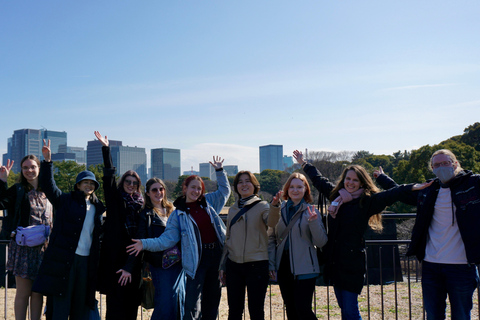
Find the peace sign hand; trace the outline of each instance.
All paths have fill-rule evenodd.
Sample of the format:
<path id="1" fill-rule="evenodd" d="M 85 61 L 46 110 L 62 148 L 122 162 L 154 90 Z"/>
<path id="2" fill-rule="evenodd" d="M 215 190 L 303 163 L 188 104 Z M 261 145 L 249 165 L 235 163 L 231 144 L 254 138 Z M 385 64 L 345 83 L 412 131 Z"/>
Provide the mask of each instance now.
<path id="1" fill-rule="evenodd" d="M 48 140 L 48 145 L 45 139 L 43 139 L 43 142 L 42 153 L 45 160 L 45 161 L 50 162 L 51 160 L 51 147 L 50 149 L 51 142 L 52 141 Z"/>
<path id="2" fill-rule="evenodd" d="M 224 167 L 223 166 L 224 159 L 220 159 L 222 158 L 218 156 L 213 156 L 213 162 L 210 161 L 209 163 L 216 169 L 214 170 L 218 170 Z"/>
<path id="3" fill-rule="evenodd" d="M 5 182 L 7 182 L 7 179 L 10 171 L 13 166 L 14 162 L 14 160 L 7 159 L 7 165 L 5 166 L 1 166 L 0 169 L 0 179 Z"/>
<path id="4" fill-rule="evenodd" d="M 378 176 L 381 176 L 379 175 L 384 174 L 384 172 L 382 166 L 381 167 L 380 165 L 378 170 L 374 170 L 373 173 L 374 178 L 378 178 Z"/>
<path id="5" fill-rule="evenodd" d="M 283 190 L 281 190 L 276 193 L 276 194 L 273 198 L 271 204 L 274 206 L 278 206 L 279 203 L 282 195 L 283 195 Z"/>
<path id="6" fill-rule="evenodd" d="M 109 142 L 107 136 L 106 136 L 103 138 L 101 134 L 100 135 L 99 131 L 94 131 L 94 133 L 96 137 L 102 144 L 102 145 L 107 147 L 109 146 Z"/>
<path id="7" fill-rule="evenodd" d="M 316 220 L 318 217 L 318 215 L 314 207 L 312 206 L 308 206 L 308 212 L 309 216 L 308 221 L 310 222 Z"/>

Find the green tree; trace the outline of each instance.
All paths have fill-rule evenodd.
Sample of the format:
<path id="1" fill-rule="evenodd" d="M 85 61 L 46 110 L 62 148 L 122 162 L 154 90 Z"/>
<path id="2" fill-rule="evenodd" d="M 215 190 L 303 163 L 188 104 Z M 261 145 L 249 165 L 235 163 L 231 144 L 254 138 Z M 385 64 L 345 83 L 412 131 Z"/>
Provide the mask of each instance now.
<path id="1" fill-rule="evenodd" d="M 10 172 L 7 179 L 7 185 L 10 187 L 14 185 L 15 183 L 19 182 L 20 178 L 20 171 L 19 173 L 15 173 L 12 171 L 10 171 Z"/>
<path id="2" fill-rule="evenodd" d="M 280 190 L 290 174 L 287 172 L 278 170 L 266 169 L 259 174 L 255 174 L 256 177 L 261 187 L 261 191 L 266 192 L 272 195 L 276 194 Z"/>
<path id="3" fill-rule="evenodd" d="M 90 171 L 94 173 L 96 179 L 99 183 L 99 187 L 95 192 L 95 193 L 99 200 L 100 200 L 104 203 L 105 203 L 105 199 L 103 185 L 103 171 L 104 165 L 102 164 L 98 164 L 96 165 L 90 165 L 88 169 Z"/>
<path id="4" fill-rule="evenodd" d="M 77 175 L 82 171 L 86 170 L 85 165 L 81 165 L 73 161 L 56 161 L 53 163 L 54 169 L 54 177 L 57 187 L 62 191 L 67 193 L 73 190 L 75 183 Z"/>

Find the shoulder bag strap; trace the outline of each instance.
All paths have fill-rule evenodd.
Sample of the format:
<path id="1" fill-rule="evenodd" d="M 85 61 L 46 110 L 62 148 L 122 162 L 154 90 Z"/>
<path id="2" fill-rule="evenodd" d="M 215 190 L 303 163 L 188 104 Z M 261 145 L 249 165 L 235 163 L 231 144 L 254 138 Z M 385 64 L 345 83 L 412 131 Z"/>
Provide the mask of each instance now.
<path id="1" fill-rule="evenodd" d="M 231 229 L 231 228 L 238 220 L 238 219 L 250 209 L 257 204 L 263 200 L 261 200 L 259 199 L 246 206 L 243 207 L 234 217 L 231 221 L 229 227 L 230 231 Z"/>
<path id="2" fill-rule="evenodd" d="M 287 236 L 289 232 L 292 228 L 293 226 L 303 213 L 304 212 L 300 212 L 292 218 L 289 223 L 284 230 L 280 236 L 279 241 L 280 242 L 276 245 L 278 246 L 284 241 Z"/>

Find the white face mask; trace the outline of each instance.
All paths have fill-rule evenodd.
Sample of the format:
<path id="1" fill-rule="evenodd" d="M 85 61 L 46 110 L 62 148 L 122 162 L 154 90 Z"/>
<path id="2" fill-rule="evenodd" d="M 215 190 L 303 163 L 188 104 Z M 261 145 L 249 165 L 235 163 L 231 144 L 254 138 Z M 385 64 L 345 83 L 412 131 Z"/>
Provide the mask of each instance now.
<path id="1" fill-rule="evenodd" d="M 454 169 L 452 166 L 447 167 L 441 166 L 442 167 L 435 168 L 433 169 L 433 173 L 439 178 L 442 183 L 446 183 L 452 179 L 455 176 Z"/>

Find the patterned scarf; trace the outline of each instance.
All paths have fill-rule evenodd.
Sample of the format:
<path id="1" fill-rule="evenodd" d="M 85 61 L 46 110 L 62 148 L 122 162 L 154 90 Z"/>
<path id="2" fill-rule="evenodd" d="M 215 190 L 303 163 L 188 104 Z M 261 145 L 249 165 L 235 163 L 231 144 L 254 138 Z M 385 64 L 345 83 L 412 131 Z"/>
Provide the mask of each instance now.
<path id="1" fill-rule="evenodd" d="M 238 206 L 240 209 L 244 207 L 245 203 L 247 202 L 254 197 L 256 196 L 254 195 L 250 195 L 252 196 L 249 196 L 245 198 L 239 199 L 238 204 Z"/>
<path id="2" fill-rule="evenodd" d="M 130 195 L 124 191 L 121 191 L 121 194 L 124 200 L 127 209 L 126 222 L 126 226 L 128 234 L 132 237 L 134 237 L 136 233 L 137 229 L 137 218 L 138 214 L 142 207 L 144 203 L 144 198 L 143 200 L 142 194 L 137 192 Z"/>

